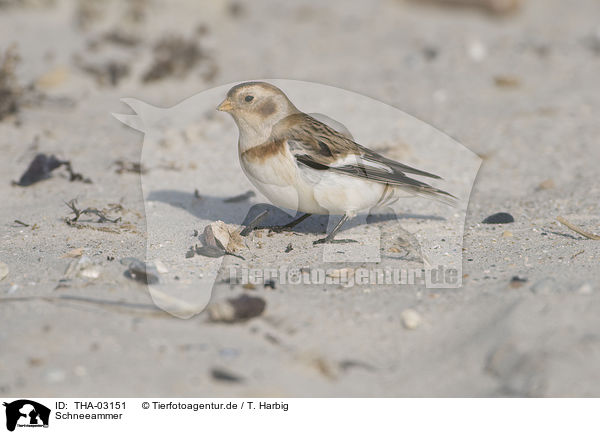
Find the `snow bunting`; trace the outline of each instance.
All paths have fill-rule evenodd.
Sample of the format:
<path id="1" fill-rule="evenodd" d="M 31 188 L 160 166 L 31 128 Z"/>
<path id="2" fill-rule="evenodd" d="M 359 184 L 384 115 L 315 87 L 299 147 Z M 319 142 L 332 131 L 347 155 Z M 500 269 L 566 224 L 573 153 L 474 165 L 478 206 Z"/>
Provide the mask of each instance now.
<path id="1" fill-rule="evenodd" d="M 354 142 L 348 134 L 335 129 L 309 115 L 298 110 L 279 88 L 265 82 L 248 82 L 233 86 L 217 109 L 229 113 L 237 124 L 239 131 L 238 151 L 242 169 L 255 187 L 265 195 L 274 205 L 304 213 L 301 217 L 278 229 L 291 228 L 312 214 L 330 214 L 343 215 L 340 221 L 327 236 L 314 242 L 315 244 L 338 241 L 333 238 L 346 221 L 356 216 L 358 212 L 389 204 L 397 200 L 397 193 L 401 191 L 453 203 L 454 196 L 411 177 L 406 174 L 439 179 L 439 176 L 413 168 L 385 157 Z"/>

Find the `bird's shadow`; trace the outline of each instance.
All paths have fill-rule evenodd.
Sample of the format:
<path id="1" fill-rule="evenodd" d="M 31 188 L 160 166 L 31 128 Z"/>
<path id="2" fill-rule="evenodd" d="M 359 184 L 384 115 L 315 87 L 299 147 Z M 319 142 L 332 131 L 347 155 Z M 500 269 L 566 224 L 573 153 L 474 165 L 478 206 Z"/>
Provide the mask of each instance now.
<path id="1" fill-rule="evenodd" d="M 254 203 L 249 200 L 242 200 L 237 202 L 227 201 L 228 197 L 215 196 L 176 190 L 156 190 L 149 193 L 146 200 L 162 202 L 177 208 L 183 209 L 199 219 L 215 221 L 220 220 L 226 223 L 246 225 L 264 211 L 268 211 L 267 215 L 259 222 L 260 226 L 269 226 L 284 225 L 290 222 L 294 217 L 281 209 L 267 203 Z M 421 219 L 439 221 L 445 221 L 443 217 L 432 215 L 404 214 L 397 214 L 389 207 L 372 214 L 361 214 L 344 225 L 345 229 L 367 224 L 407 219 Z M 330 216 L 335 224 L 341 216 L 313 215 L 293 228 L 294 232 L 315 234 L 326 232 Z"/>

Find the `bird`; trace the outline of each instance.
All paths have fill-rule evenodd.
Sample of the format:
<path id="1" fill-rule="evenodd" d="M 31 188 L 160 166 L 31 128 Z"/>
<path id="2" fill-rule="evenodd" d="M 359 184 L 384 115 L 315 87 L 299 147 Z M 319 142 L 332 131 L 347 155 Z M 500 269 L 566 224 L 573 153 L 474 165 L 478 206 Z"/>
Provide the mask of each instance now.
<path id="1" fill-rule="evenodd" d="M 276 206 L 297 211 L 301 216 L 285 225 L 273 227 L 276 231 L 289 230 L 313 214 L 343 216 L 328 234 L 312 243 L 317 244 L 355 241 L 334 239 L 345 223 L 362 211 L 389 205 L 397 200 L 401 191 L 438 200 L 451 205 L 455 205 L 457 197 L 413 177 L 417 176 L 435 179 L 442 179 L 437 175 L 414 168 L 388 158 L 355 142 L 344 127 L 335 128 L 339 123 L 324 122 L 298 109 L 281 89 L 269 83 L 256 81 L 237 84 L 230 89 L 217 109 L 232 116 L 239 130 L 238 149 L 239 160 L 243 171 L 252 184 Z"/>

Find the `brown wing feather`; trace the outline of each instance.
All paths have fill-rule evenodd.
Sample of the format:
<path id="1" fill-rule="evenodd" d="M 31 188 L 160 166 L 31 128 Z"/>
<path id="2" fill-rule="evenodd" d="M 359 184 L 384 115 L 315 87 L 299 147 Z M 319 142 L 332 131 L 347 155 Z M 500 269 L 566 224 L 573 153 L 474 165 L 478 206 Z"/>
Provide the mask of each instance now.
<path id="1" fill-rule="evenodd" d="M 405 173 L 440 179 L 437 175 L 419 170 L 387 158 L 354 142 L 321 122 L 304 113 L 299 113 L 290 116 L 279 122 L 274 128 L 272 137 L 277 141 L 285 140 L 291 152 L 299 163 L 317 170 L 328 170 L 381 183 L 392 185 L 431 195 L 441 195 L 454 198 L 451 194 L 409 177 Z M 337 165 L 335 163 L 351 155 L 357 155 L 356 164 Z M 384 167 L 376 167 L 366 164 L 361 164 L 360 160 L 371 162 Z"/>
<path id="2" fill-rule="evenodd" d="M 308 152 L 316 157 L 319 162 L 327 165 L 336 160 L 354 154 L 368 161 L 389 166 L 391 169 L 399 171 L 437 179 L 442 179 L 437 175 L 417 169 L 387 158 L 371 150 L 356 143 L 325 124 L 304 113 L 297 113 L 282 120 L 274 128 L 273 135 L 297 142 L 299 146 L 304 148 Z"/>

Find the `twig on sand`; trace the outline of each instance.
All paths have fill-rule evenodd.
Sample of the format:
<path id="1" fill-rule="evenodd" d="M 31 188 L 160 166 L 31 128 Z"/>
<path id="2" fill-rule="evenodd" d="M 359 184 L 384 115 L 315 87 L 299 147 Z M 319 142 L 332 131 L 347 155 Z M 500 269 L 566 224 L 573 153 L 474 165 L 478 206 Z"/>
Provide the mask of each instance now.
<path id="1" fill-rule="evenodd" d="M 585 252 L 585 250 L 582 250 L 578 252 L 573 255 L 572 255 L 570 259 L 572 260 L 581 254 Z"/>
<path id="2" fill-rule="evenodd" d="M 559 215 L 556 219 L 562 224 L 564 225 L 575 232 L 589 239 L 596 240 L 600 240 L 600 235 L 598 235 L 588 232 L 573 224 L 568 221 L 563 217 Z"/>
<path id="3" fill-rule="evenodd" d="M 117 223 L 121 221 L 121 216 L 115 219 L 111 219 L 106 216 L 103 212 L 95 208 L 88 208 L 81 210 L 77 208 L 76 203 L 77 203 L 75 198 L 70 201 L 65 203 L 72 211 L 75 215 L 75 217 L 70 219 L 66 217 L 66 222 L 69 224 L 77 221 L 82 214 L 91 214 L 95 215 L 99 218 L 98 223 L 108 222 L 113 223 Z"/>

